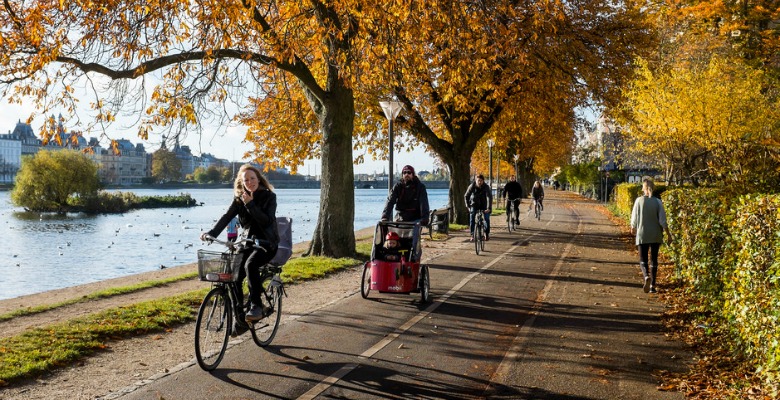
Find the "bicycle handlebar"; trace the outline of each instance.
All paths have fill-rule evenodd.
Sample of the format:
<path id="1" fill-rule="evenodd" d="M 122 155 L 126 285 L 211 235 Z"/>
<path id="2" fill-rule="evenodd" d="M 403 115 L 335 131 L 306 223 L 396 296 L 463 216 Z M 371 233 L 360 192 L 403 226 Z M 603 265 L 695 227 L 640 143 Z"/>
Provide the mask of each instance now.
<path id="1" fill-rule="evenodd" d="M 216 238 L 210 235 L 206 234 L 203 238 L 206 242 L 210 243 L 215 242 L 229 248 L 233 250 L 242 250 L 245 248 L 251 247 L 257 249 L 261 249 L 266 252 L 268 250 L 260 244 L 258 239 L 254 239 L 254 240 L 247 238 L 240 239 L 235 242 L 224 241 Z"/>

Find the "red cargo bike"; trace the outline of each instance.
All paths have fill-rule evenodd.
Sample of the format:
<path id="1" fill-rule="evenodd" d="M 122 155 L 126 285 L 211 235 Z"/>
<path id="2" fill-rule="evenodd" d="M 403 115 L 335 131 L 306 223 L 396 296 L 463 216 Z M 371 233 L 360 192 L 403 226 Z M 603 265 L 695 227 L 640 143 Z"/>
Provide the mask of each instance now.
<path id="1" fill-rule="evenodd" d="M 406 294 L 415 293 L 420 293 L 421 300 L 424 304 L 430 300 L 430 278 L 428 266 L 421 264 L 422 251 L 421 244 L 421 232 L 422 228 L 421 223 L 380 221 L 376 226 L 373 244 L 371 260 L 365 263 L 361 283 L 361 293 L 363 298 L 367 298 L 372 289 L 380 293 Z M 396 237 L 391 232 L 397 234 L 399 246 L 394 249 L 387 249 L 385 245 L 389 232 L 392 238 Z"/>

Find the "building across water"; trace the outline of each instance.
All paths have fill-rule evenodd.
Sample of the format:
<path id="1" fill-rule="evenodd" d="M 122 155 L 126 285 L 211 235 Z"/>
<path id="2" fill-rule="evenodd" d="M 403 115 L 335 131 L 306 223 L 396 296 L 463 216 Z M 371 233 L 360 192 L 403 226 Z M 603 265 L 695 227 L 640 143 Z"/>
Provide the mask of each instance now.
<path id="1" fill-rule="evenodd" d="M 98 164 L 101 183 L 108 185 L 134 185 L 148 183 L 151 176 L 153 154 L 147 152 L 143 144 L 134 144 L 125 139 L 116 140 L 116 148 L 102 148 L 97 138 L 86 139 L 78 133 L 63 133 L 58 144 L 52 141 L 44 145 L 34 132 L 30 125 L 19 121 L 11 132 L 0 134 L 0 184 L 12 184 L 21 165 L 22 156 L 35 154 L 42 149 L 51 150 L 69 149 L 90 151 L 84 152 Z M 181 178 L 191 175 L 197 167 L 208 168 L 213 165 L 218 167 L 231 168 L 231 162 L 205 153 L 200 156 L 194 156 L 188 146 L 180 146 L 177 140 L 171 151 L 181 162 Z M 57 132 L 65 132 L 64 128 L 58 127 Z"/>

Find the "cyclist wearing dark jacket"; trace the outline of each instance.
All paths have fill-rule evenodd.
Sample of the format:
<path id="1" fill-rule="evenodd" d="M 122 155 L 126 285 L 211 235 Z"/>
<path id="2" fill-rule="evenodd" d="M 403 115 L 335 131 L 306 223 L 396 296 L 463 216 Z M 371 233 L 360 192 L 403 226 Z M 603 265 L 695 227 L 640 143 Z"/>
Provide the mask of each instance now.
<path id="1" fill-rule="evenodd" d="M 543 208 L 544 190 L 543 188 L 540 181 L 536 180 L 533 187 L 532 186 L 531 194 L 534 200 L 539 203 L 541 211 Z"/>
<path id="2" fill-rule="evenodd" d="M 425 185 L 418 179 L 412 166 L 407 165 L 402 168 L 402 179 L 394 185 L 390 194 L 387 199 L 381 218 L 384 221 L 389 220 L 394 206 L 396 211 L 395 220 L 398 221 L 413 222 L 420 221 L 422 225 L 428 225 L 429 214 L 430 212 L 427 191 Z"/>
<path id="3" fill-rule="evenodd" d="M 489 240 L 490 224 L 490 215 L 492 211 L 492 190 L 484 181 L 484 176 L 480 174 L 476 176 L 475 181 L 468 188 L 465 194 L 465 198 L 466 204 L 470 211 L 469 216 L 469 225 L 472 242 L 474 239 L 474 231 L 477 212 L 484 212 L 485 216 L 485 240 Z"/>
<path id="4" fill-rule="evenodd" d="M 519 225 L 519 208 L 520 200 L 523 196 L 523 191 L 522 187 L 520 183 L 516 181 L 516 177 L 513 175 L 511 175 L 509 180 L 504 187 L 503 198 L 504 198 L 512 202 L 511 206 L 514 208 L 515 223 Z"/>
<path id="5" fill-rule="evenodd" d="M 259 239 L 261 245 L 267 250 L 255 249 L 245 252 L 242 264 L 244 268 L 239 272 L 238 287 L 241 287 L 244 278 L 248 276 L 251 307 L 245 317 L 247 321 L 253 321 L 261 319 L 263 310 L 260 294 L 262 290 L 259 269 L 270 261 L 275 255 L 278 249 L 279 239 L 276 223 L 277 200 L 272 186 L 256 167 L 247 164 L 242 166 L 237 175 L 234 186 L 234 197 L 228 209 L 211 230 L 201 235 L 202 240 L 206 234 L 216 238 L 236 215 L 246 237 Z M 237 304 L 243 304 L 243 291 L 237 291 Z"/>

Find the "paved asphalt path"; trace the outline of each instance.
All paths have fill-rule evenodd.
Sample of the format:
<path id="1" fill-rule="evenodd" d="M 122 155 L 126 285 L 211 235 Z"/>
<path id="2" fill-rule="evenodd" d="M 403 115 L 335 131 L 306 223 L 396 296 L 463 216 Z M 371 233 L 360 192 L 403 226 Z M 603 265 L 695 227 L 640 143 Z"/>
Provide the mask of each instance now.
<path id="1" fill-rule="evenodd" d="M 248 339 L 231 347 L 217 370 L 209 374 L 193 363 L 124 395 L 121 399 L 471 399 L 683 399 L 680 393 L 658 391 L 653 371 L 684 369 L 683 360 L 689 359 L 681 344 L 666 340 L 660 331 L 659 316 L 664 307 L 655 296 L 642 293 L 636 255 L 598 204 L 570 193 L 549 191 L 541 222 L 524 215 L 519 232 L 508 233 L 502 216 L 493 217 L 493 231 L 484 251 L 477 257 L 466 233 L 452 233 L 444 255 L 426 261 L 431 270 L 432 303 L 421 305 L 419 295 L 394 295 L 371 292 L 367 301 L 359 295 L 360 281 L 355 282 L 355 293 L 309 315 L 287 317 L 271 346 L 261 349 Z M 526 212 L 527 200 L 520 206 Z"/>

